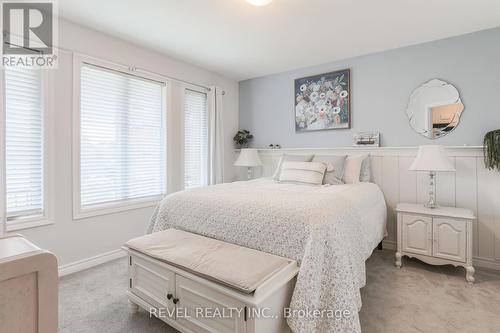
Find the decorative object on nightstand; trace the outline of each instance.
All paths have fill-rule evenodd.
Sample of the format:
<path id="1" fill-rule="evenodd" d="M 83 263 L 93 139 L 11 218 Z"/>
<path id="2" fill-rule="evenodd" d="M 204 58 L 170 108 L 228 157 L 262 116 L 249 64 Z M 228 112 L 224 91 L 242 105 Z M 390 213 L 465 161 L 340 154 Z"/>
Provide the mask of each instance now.
<path id="1" fill-rule="evenodd" d="M 240 154 L 238 158 L 234 164 L 236 166 L 240 166 L 247 167 L 247 175 L 249 181 L 252 177 L 252 168 L 255 167 L 263 165 L 259 157 L 257 149 L 252 149 L 246 148 L 248 149 L 241 149 Z"/>
<path id="2" fill-rule="evenodd" d="M 436 193 L 435 182 L 436 172 L 456 172 L 455 168 L 448 158 L 443 146 L 437 145 L 421 145 L 419 148 L 416 158 L 408 170 L 415 171 L 428 171 L 430 180 L 429 187 L 429 200 L 425 207 L 433 209 L 438 207 L 436 199 Z"/>
<path id="3" fill-rule="evenodd" d="M 427 208 L 422 205 L 415 204 L 399 203 L 396 209 L 398 215 L 397 220 L 397 251 L 395 255 L 395 265 L 400 268 L 402 264 L 402 256 L 414 257 L 429 264 L 438 265 L 451 264 L 455 266 L 463 266 L 466 270 L 466 281 L 474 283 L 474 269 L 472 265 L 472 224 L 475 219 L 474 213 L 468 209 L 449 207 L 441 207 L 433 209 Z"/>

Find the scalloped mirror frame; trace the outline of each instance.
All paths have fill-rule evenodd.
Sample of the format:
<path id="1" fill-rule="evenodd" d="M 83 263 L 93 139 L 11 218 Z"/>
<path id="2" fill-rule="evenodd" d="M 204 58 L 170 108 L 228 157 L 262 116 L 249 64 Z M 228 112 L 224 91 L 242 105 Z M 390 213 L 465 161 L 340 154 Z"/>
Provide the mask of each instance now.
<path id="1" fill-rule="evenodd" d="M 430 139 L 438 139 L 450 133 L 459 125 L 461 116 L 465 108 L 461 100 L 460 95 L 456 87 L 449 83 L 438 79 L 433 79 L 417 87 L 411 94 L 406 112 L 408 117 L 410 126 L 418 133 L 423 136 Z"/>

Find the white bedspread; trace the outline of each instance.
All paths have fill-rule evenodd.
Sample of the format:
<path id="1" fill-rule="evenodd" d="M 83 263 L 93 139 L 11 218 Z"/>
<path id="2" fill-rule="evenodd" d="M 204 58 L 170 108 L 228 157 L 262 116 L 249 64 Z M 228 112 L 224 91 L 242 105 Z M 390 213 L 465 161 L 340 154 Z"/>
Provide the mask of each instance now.
<path id="1" fill-rule="evenodd" d="M 333 332 L 361 332 L 358 313 L 361 306 L 360 288 L 365 285 L 365 261 L 385 235 L 386 205 L 381 191 L 377 185 L 370 183 L 318 187 L 276 183 L 269 179 L 262 178 L 253 181 L 224 184 L 179 192 L 168 196 L 157 206 L 147 232 L 153 232 L 171 228 L 181 229 L 232 243 L 290 258 L 299 261 L 300 269 L 290 306 L 294 310 L 308 310 L 311 315 L 288 317 L 288 323 L 294 333 Z M 332 318 L 333 311 L 348 311 L 347 316 Z M 312 310 L 321 310 L 323 315 L 316 316 Z"/>

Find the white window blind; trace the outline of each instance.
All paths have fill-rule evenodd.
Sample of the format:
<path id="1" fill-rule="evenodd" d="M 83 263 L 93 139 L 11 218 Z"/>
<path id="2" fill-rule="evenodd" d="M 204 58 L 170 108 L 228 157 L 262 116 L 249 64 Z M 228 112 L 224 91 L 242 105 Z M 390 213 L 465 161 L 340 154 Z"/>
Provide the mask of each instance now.
<path id="1" fill-rule="evenodd" d="M 132 199 L 154 198 L 165 193 L 166 143 L 166 116 L 164 98 L 164 84 L 159 82 L 85 64 L 81 69 L 80 146 L 80 199 L 82 209 L 104 204 L 115 204 Z"/>
<path id="2" fill-rule="evenodd" d="M 185 189 L 208 185 L 208 122 L 207 97 L 206 93 L 186 89 L 185 93 L 184 112 L 185 116 L 184 141 L 184 184 Z"/>
<path id="3" fill-rule="evenodd" d="M 42 74 L 40 70 L 24 69 L 4 69 L 5 77 L 5 87 L 6 135 L 5 139 L 6 151 L 6 212 L 8 220 L 30 216 L 43 215 L 44 211 L 43 180 L 43 100 Z"/>

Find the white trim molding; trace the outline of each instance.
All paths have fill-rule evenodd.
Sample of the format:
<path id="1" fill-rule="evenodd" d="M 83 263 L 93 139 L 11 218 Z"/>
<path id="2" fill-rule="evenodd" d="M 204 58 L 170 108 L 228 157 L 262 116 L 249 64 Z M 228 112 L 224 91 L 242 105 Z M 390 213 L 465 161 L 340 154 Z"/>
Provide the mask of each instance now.
<path id="1" fill-rule="evenodd" d="M 486 258 L 477 257 L 473 257 L 473 262 L 474 266 L 482 268 L 484 268 L 492 270 L 500 271 L 500 262 L 498 261 Z"/>
<path id="2" fill-rule="evenodd" d="M 500 263 L 499 261 L 475 256 L 473 258 L 473 264 L 475 267 L 484 268 L 492 270 L 500 271 Z M 398 250 L 397 249 L 397 244 L 395 241 L 389 240 L 383 240 L 383 249 L 394 251 Z"/>
<path id="3" fill-rule="evenodd" d="M 111 251 L 88 258 L 80 260 L 67 264 L 59 266 L 59 277 L 61 277 L 78 272 L 94 267 L 98 265 L 112 261 L 126 256 L 127 254 L 124 250 L 120 249 L 115 250 Z"/>
<path id="4" fill-rule="evenodd" d="M 396 251 L 397 249 L 397 242 L 390 240 L 384 239 L 383 242 L 383 249 L 391 250 L 392 251 Z"/>

